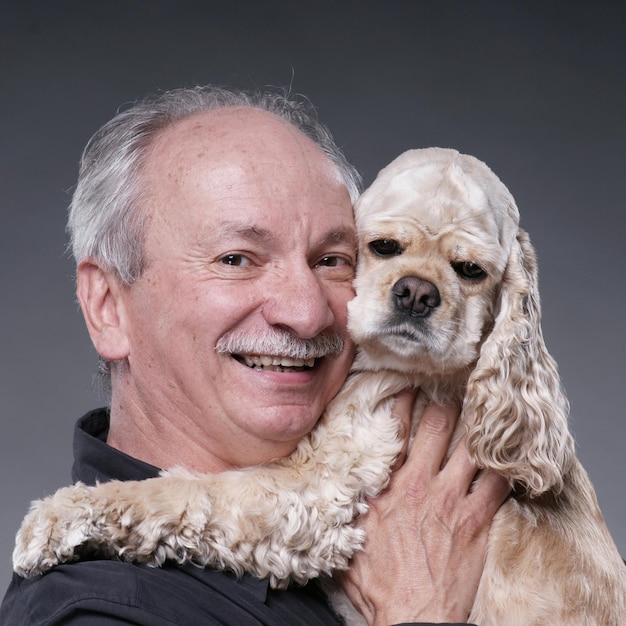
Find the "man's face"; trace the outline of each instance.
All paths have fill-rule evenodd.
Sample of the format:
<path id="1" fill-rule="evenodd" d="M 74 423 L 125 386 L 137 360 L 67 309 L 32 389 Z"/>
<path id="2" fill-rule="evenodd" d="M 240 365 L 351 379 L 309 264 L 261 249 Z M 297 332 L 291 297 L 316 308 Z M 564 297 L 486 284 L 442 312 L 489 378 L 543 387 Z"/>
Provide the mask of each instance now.
<path id="1" fill-rule="evenodd" d="M 144 244 L 145 268 L 141 278 L 123 291 L 129 348 L 124 410 L 138 411 L 144 418 L 176 420 L 179 428 L 227 466 L 245 465 L 290 453 L 303 435 L 309 432 L 346 377 L 354 352 L 346 330 L 347 303 L 353 296 L 352 283 L 357 246 L 350 198 L 337 170 L 317 146 L 293 127 L 264 112 L 238 107 L 199 114 L 173 125 L 156 139 L 141 175 L 149 219 Z M 337 333 L 347 342 L 340 353 L 316 359 L 313 365 L 286 360 L 279 366 L 260 366 L 267 358 L 284 356 L 287 349 L 264 346 L 260 355 L 257 340 L 273 330 L 297 339 L 314 339 L 322 333 Z M 234 337 L 236 354 L 215 350 L 219 343 Z M 242 337 L 252 342 L 246 348 L 241 345 Z"/>

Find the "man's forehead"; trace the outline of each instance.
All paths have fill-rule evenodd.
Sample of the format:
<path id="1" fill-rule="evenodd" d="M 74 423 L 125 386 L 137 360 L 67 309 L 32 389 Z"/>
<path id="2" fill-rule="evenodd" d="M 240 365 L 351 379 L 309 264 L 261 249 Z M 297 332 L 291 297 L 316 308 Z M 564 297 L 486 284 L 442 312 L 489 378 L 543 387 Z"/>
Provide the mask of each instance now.
<path id="1" fill-rule="evenodd" d="M 304 134 L 288 122 L 269 112 L 251 107 L 239 106 L 230 106 L 207 110 L 199 111 L 174 122 L 164 129 L 159 138 L 162 143 L 172 143 L 175 147 L 181 140 L 215 147 L 221 143 L 238 142 L 247 137 L 254 138 L 260 133 L 270 134 L 288 133 L 295 137 L 307 138 Z"/>
<path id="2" fill-rule="evenodd" d="M 314 141 L 289 122 L 269 112 L 251 107 L 233 106 L 198 112 L 173 123 L 161 131 L 155 138 L 144 162 L 144 171 L 148 176 L 157 173 L 155 184 L 165 176 L 186 179 L 195 165 L 203 169 L 216 169 L 225 174 L 229 171 L 236 174 L 241 167 L 246 174 L 252 174 L 256 170 L 263 170 L 266 163 L 282 162 L 283 177 L 287 167 L 291 172 L 296 165 L 305 161 L 310 174 L 324 172 L 324 177 L 329 175 L 345 186 L 342 175 L 330 158 Z"/>

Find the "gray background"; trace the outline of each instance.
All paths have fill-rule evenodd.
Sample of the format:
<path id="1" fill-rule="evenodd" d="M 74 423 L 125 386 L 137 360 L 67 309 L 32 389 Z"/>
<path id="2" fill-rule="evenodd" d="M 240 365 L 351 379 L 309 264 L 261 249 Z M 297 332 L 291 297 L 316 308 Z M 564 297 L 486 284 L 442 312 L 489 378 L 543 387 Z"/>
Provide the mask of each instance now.
<path id="1" fill-rule="evenodd" d="M 292 84 L 293 90 L 309 95 L 347 153 L 370 183 L 377 170 L 405 149 L 435 145 L 457 148 L 486 160 L 512 190 L 540 257 L 545 336 L 558 361 L 572 405 L 572 422 L 581 456 L 597 488 L 601 505 L 621 553 L 626 556 L 626 505 L 621 491 L 625 469 L 624 375 L 626 371 L 624 215 L 626 68 L 624 3 L 604 2 L 423 2 L 415 0 L 368 2 L 313 2 L 109 0 L 105 2 L 0 0 L 0 400 L 2 406 L 0 444 L 0 589 L 8 585 L 13 536 L 30 500 L 46 495 L 70 479 L 72 426 L 77 417 L 100 402 L 91 388 L 95 359 L 73 297 L 73 264 L 65 253 L 64 220 L 80 153 L 89 136 L 125 102 L 154 90 L 210 82 L 243 86 Z"/>

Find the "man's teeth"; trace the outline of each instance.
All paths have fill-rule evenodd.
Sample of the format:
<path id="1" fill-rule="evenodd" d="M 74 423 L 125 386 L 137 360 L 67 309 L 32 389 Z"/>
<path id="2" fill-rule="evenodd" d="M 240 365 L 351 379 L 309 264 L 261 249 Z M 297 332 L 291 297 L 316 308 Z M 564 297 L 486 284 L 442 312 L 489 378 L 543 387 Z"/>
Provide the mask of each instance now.
<path id="1" fill-rule="evenodd" d="M 315 362 L 315 358 L 307 359 L 295 359 L 283 356 L 255 355 L 243 355 L 243 360 L 247 366 L 257 369 L 272 369 L 277 371 L 281 371 L 286 368 L 312 368 Z"/>

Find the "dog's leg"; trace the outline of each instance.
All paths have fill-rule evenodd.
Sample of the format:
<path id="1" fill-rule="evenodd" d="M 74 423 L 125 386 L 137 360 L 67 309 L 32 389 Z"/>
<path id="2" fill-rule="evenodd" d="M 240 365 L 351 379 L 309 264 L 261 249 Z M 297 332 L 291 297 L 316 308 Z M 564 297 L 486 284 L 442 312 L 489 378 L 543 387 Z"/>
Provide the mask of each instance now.
<path id="1" fill-rule="evenodd" d="M 286 468 L 271 472 L 262 467 L 254 471 L 195 476 L 178 469 L 157 478 L 135 483 L 111 482 L 92 487 L 77 485 L 59 490 L 54 496 L 35 504 L 19 531 L 14 556 L 14 568 L 21 576 L 32 577 L 59 563 L 70 561 L 90 551 L 106 558 L 116 558 L 157 566 L 169 559 L 180 562 L 189 561 L 242 573 L 247 570 L 261 576 L 272 575 L 275 582 L 292 579 L 301 581 L 346 564 L 349 557 L 360 544 L 363 537 L 349 523 L 357 512 L 346 505 L 335 511 L 330 510 L 337 495 L 330 495 L 327 502 L 305 502 L 294 488 L 279 488 L 275 480 Z M 337 527 L 315 528 L 331 517 L 337 522 Z M 316 507 L 321 511 L 317 516 L 311 513 Z"/>
<path id="2" fill-rule="evenodd" d="M 406 385 L 402 377 L 388 375 L 381 384 L 381 376 L 364 373 L 353 376 L 314 430 L 288 458 L 261 467 L 200 476 L 180 470 L 165 473 L 163 477 L 137 482 L 110 482 L 91 487 L 80 485 L 64 488 L 48 499 L 35 503 L 18 534 L 14 557 L 14 569 L 29 578 L 80 555 L 78 548 L 110 557 L 157 565 L 168 559 L 187 561 L 270 577 L 277 587 L 291 580 L 298 582 L 347 566 L 348 560 L 361 545 L 362 535 L 351 523 L 367 509 L 363 498 L 377 494 L 387 483 L 391 466 L 402 446 L 397 435 L 397 425 L 390 417 L 392 396 Z"/>

